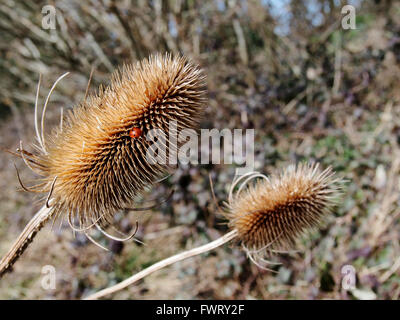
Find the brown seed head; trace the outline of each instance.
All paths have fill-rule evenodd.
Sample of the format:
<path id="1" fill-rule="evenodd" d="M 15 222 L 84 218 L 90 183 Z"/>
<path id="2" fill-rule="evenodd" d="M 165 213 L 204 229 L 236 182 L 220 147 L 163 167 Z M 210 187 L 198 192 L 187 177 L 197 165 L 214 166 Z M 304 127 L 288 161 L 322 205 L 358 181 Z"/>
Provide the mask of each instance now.
<path id="1" fill-rule="evenodd" d="M 228 217 L 230 226 L 238 232 L 238 237 L 250 252 L 258 252 L 268 247 L 281 248 L 287 248 L 294 244 L 295 240 L 305 231 L 310 228 L 315 227 L 320 223 L 322 219 L 333 207 L 338 190 L 338 180 L 333 177 L 334 173 L 329 168 L 321 172 L 316 165 L 301 164 L 297 166 L 291 166 L 278 175 L 272 175 L 269 179 L 265 176 L 245 190 L 240 190 L 230 199 Z"/>
<path id="2" fill-rule="evenodd" d="M 30 157 L 39 165 L 31 164 L 43 174 L 44 191 L 49 191 L 53 182 L 52 201 L 55 211 L 63 211 L 76 218 L 82 227 L 99 222 L 103 225 L 109 223 L 116 211 L 131 204 L 133 198 L 141 192 L 145 186 L 152 183 L 170 168 L 169 164 L 149 163 L 146 155 L 147 149 L 154 142 L 146 140 L 146 134 L 152 129 L 160 129 L 167 134 L 169 121 L 176 120 L 178 130 L 186 128 L 197 129 L 205 107 L 205 82 L 201 70 L 182 57 L 173 57 L 169 54 L 152 56 L 135 65 L 126 65 L 113 74 L 110 86 L 99 90 L 97 95 L 89 96 L 87 100 L 75 108 L 67 115 L 62 128 L 57 128 L 46 139 L 46 152 Z M 171 146 L 167 144 L 167 153 Z"/>

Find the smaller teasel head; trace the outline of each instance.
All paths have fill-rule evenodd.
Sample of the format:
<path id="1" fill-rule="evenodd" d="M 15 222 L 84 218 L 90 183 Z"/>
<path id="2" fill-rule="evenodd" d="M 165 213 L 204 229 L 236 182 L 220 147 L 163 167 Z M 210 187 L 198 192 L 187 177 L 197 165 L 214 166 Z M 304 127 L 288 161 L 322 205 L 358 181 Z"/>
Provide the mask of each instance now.
<path id="1" fill-rule="evenodd" d="M 331 168 L 322 171 L 317 164 L 300 164 L 290 166 L 281 172 L 268 177 L 259 173 L 253 172 L 238 178 L 232 185 L 227 206 L 228 210 L 226 214 L 231 228 L 237 231 L 238 237 L 251 259 L 266 255 L 270 249 L 290 249 L 301 235 L 308 230 L 317 227 L 332 210 L 340 192 L 340 179 L 336 178 Z M 248 184 L 256 178 L 260 178 L 253 184 Z"/>

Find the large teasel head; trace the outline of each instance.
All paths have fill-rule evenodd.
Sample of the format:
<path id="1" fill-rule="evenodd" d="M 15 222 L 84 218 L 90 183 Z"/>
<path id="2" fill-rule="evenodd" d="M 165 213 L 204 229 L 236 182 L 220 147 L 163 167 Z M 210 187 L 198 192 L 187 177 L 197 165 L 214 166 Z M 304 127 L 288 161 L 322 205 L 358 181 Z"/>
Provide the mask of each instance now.
<path id="1" fill-rule="evenodd" d="M 170 169 L 169 162 L 161 163 L 148 160 L 147 151 L 152 142 L 146 138 L 151 129 L 160 129 L 168 138 L 169 123 L 174 120 L 178 131 L 186 128 L 197 129 L 205 107 L 205 79 L 200 69 L 182 57 L 173 57 L 169 54 L 163 55 L 157 54 L 136 64 L 125 65 L 112 75 L 111 84 L 105 88 L 100 87 L 99 92 L 89 97 L 65 116 L 62 126 L 56 128 L 48 135 L 38 134 L 39 152 L 34 154 L 21 151 L 26 161 L 37 172 L 42 175 L 42 182 L 33 189 L 51 193 L 48 204 L 53 207 L 55 212 L 64 212 L 68 215 L 70 223 L 79 224 L 78 229 L 83 230 L 95 225 L 106 226 L 113 218 L 114 213 L 123 208 L 132 205 L 132 201 L 144 188 L 158 179 Z M 166 152 L 179 146 L 166 143 Z"/>
<path id="2" fill-rule="evenodd" d="M 184 129 L 197 129 L 205 107 L 206 97 L 205 79 L 200 69 L 183 57 L 157 54 L 138 63 L 124 66 L 112 75 L 111 84 L 105 88 L 100 87 L 98 93 L 87 98 L 79 105 L 73 108 L 65 117 L 61 116 L 61 124 L 49 134 L 45 134 L 45 113 L 51 95 L 57 84 L 67 73 L 58 78 L 50 90 L 43 107 L 40 125 L 38 119 L 38 104 L 40 92 L 40 78 L 36 95 L 35 111 L 36 151 L 31 153 L 24 149 L 21 142 L 18 155 L 22 158 L 27 166 L 40 176 L 36 185 L 28 187 L 23 184 L 17 171 L 18 178 L 23 189 L 30 192 L 45 193 L 45 204 L 28 223 L 11 248 L 0 261 L 0 277 L 12 267 L 47 221 L 62 214 L 66 215 L 71 227 L 76 231 L 82 231 L 92 241 L 102 247 L 88 234 L 88 230 L 95 226 L 108 237 L 122 242 L 133 238 L 137 229 L 129 236 L 121 238 L 109 234 L 104 230 L 113 224 L 114 216 L 119 210 L 132 206 L 134 200 L 145 188 L 158 181 L 162 175 L 168 173 L 173 166 L 169 160 L 170 151 L 176 153 L 179 145 L 175 138 L 167 140 L 170 134 L 175 134 Z M 160 162 L 148 153 L 155 140 L 164 145 Z M 147 140 L 153 129 L 162 134 Z"/>
<path id="3" fill-rule="evenodd" d="M 237 232 L 237 237 L 242 243 L 250 258 L 255 262 L 261 257 L 269 253 L 273 249 L 291 249 L 299 237 L 309 229 L 316 228 L 331 211 L 336 203 L 341 187 L 341 179 L 337 178 L 330 167 L 325 170 L 320 170 L 318 164 L 304 164 L 292 165 L 281 172 L 268 177 L 256 172 L 241 176 L 233 183 L 230 192 L 226 215 L 229 221 L 229 226 Z M 257 179 L 255 183 L 250 184 Z"/>

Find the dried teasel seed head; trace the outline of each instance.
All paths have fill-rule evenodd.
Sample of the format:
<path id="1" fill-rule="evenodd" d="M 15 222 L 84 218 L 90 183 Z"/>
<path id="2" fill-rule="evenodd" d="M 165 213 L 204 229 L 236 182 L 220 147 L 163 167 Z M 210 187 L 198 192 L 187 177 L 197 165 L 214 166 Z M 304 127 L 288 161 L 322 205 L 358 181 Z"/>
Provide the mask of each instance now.
<path id="1" fill-rule="evenodd" d="M 171 150 L 175 155 L 180 144 L 175 139 L 168 139 L 172 133 L 175 138 L 181 129 L 197 129 L 205 107 L 205 79 L 200 69 L 182 57 L 157 54 L 135 65 L 126 65 L 113 74 L 110 85 L 104 89 L 100 87 L 98 94 L 90 96 L 63 118 L 60 125 L 48 135 L 44 134 L 45 114 L 50 97 L 58 82 L 69 73 L 65 73 L 57 79 L 50 90 L 43 107 L 40 130 L 38 123 L 38 106 L 41 76 L 39 80 L 35 105 L 35 128 L 37 139 L 36 152 L 32 153 L 25 150 L 20 142 L 19 155 L 30 169 L 42 176 L 35 186 L 25 187 L 16 170 L 22 189 L 30 192 L 47 193 L 45 204 L 26 226 L 10 249 L 0 261 L 0 277 L 7 272 L 22 254 L 44 224 L 52 218 L 65 213 L 72 228 L 77 231 L 83 231 L 91 241 L 102 247 L 91 238 L 87 231 L 94 226 L 111 239 L 122 241 L 132 239 L 138 228 L 128 237 L 120 238 L 108 234 L 104 229 L 113 223 L 115 213 L 126 207 L 130 207 L 135 197 L 172 168 L 169 160 Z M 147 152 L 157 141 L 165 147 L 157 150 L 161 153 L 161 158 L 155 158 Z M 148 136 L 154 133 L 153 129 L 162 134 L 149 141 Z"/>
<path id="2" fill-rule="evenodd" d="M 42 191 L 48 192 L 52 189 L 51 203 L 55 211 L 66 212 L 84 228 L 96 223 L 107 225 L 112 219 L 115 212 L 132 204 L 132 199 L 140 193 L 144 187 L 154 182 L 170 169 L 168 157 L 165 164 L 149 162 L 146 153 L 152 142 L 147 140 L 146 135 L 151 129 L 160 129 L 168 139 L 169 121 L 176 121 L 177 131 L 187 128 L 196 130 L 205 108 L 205 79 L 200 69 L 182 57 L 174 57 L 167 54 L 151 56 L 139 63 L 124 66 L 113 74 L 110 86 L 104 89 L 100 88 L 97 95 L 90 96 L 80 105 L 74 108 L 66 117 L 61 128 L 56 128 L 46 139 L 43 152 L 29 158 L 34 161 L 33 165 L 43 176 L 44 187 Z M 178 147 L 167 143 L 165 151 L 168 155 L 170 148 Z"/>
<path id="3" fill-rule="evenodd" d="M 331 168 L 321 171 L 318 164 L 300 164 L 296 166 L 291 166 L 279 174 L 269 177 L 256 173 L 250 174 L 246 181 L 247 182 L 253 178 L 262 177 L 253 185 L 249 185 L 247 189 L 243 189 L 244 185 L 240 187 L 236 194 L 230 196 L 227 215 L 230 227 L 237 231 L 238 237 L 249 253 L 266 253 L 267 249 L 289 249 L 301 234 L 308 229 L 318 226 L 323 219 L 331 210 L 335 204 L 340 190 L 340 179 L 335 178 Z M 234 183 L 233 188 L 238 184 Z"/>

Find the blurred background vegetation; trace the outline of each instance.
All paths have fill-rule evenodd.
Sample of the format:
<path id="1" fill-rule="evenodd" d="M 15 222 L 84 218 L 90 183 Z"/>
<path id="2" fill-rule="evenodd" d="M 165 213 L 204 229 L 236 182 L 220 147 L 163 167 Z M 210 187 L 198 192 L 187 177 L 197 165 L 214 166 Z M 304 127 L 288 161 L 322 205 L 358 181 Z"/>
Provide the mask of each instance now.
<path id="1" fill-rule="evenodd" d="M 327 299 L 398 299 L 400 292 L 399 204 L 400 200 L 400 3 L 396 1 L 350 1 L 356 8 L 356 30 L 343 30 L 341 8 L 348 2 L 336 0 L 259 0 L 212 0 L 204 1 L 182 0 L 168 1 L 154 0 L 26 1 L 0 0 L 0 146 L 14 151 L 21 140 L 27 145 L 33 142 L 33 109 L 39 73 L 43 74 L 41 104 L 55 79 L 69 70 L 70 75 L 59 84 L 49 105 L 48 126 L 59 121 L 61 107 L 67 110 L 83 99 L 90 72 L 94 68 L 91 92 L 100 84 L 107 84 L 111 72 L 122 63 L 136 61 L 156 52 L 182 53 L 204 67 L 209 91 L 209 105 L 202 128 L 255 128 L 256 170 L 266 173 L 301 160 L 313 160 L 332 167 L 349 181 L 340 206 L 321 229 L 304 238 L 298 245 L 298 251 L 279 254 L 273 260 L 282 264 L 270 266 L 275 272 L 264 271 L 248 261 L 238 246 L 232 245 L 172 266 L 113 296 L 118 299 Z M 97 235 L 96 239 L 110 248 L 111 252 L 104 252 L 79 234 L 74 235 L 66 224 L 45 227 L 11 273 L 0 280 L 0 298 L 5 299 L 76 299 L 117 282 L 163 258 L 214 239 L 226 232 L 226 227 L 212 200 L 208 175 L 212 174 L 217 200 L 224 201 L 235 170 L 234 165 L 180 166 L 176 174 L 151 190 L 149 197 L 153 198 L 166 193 L 173 186 L 176 190 L 171 201 L 150 212 L 118 216 L 121 229 L 128 232 L 138 218 L 140 222 L 138 238 L 146 244 L 109 242 Z M 27 185 L 34 176 L 19 159 L 1 151 L 0 159 L 0 255 L 4 254 L 23 227 L 40 206 L 40 200 L 29 194 L 19 192 L 13 161 L 17 164 Z M 57 270 L 56 290 L 43 290 L 41 286 L 41 267 L 52 264 Z M 347 291 L 342 288 L 342 266 L 351 264 L 357 271 L 357 290 Z M 43 30 L 42 25 L 42 7 L 49 4 L 57 9 L 55 30 Z"/>

